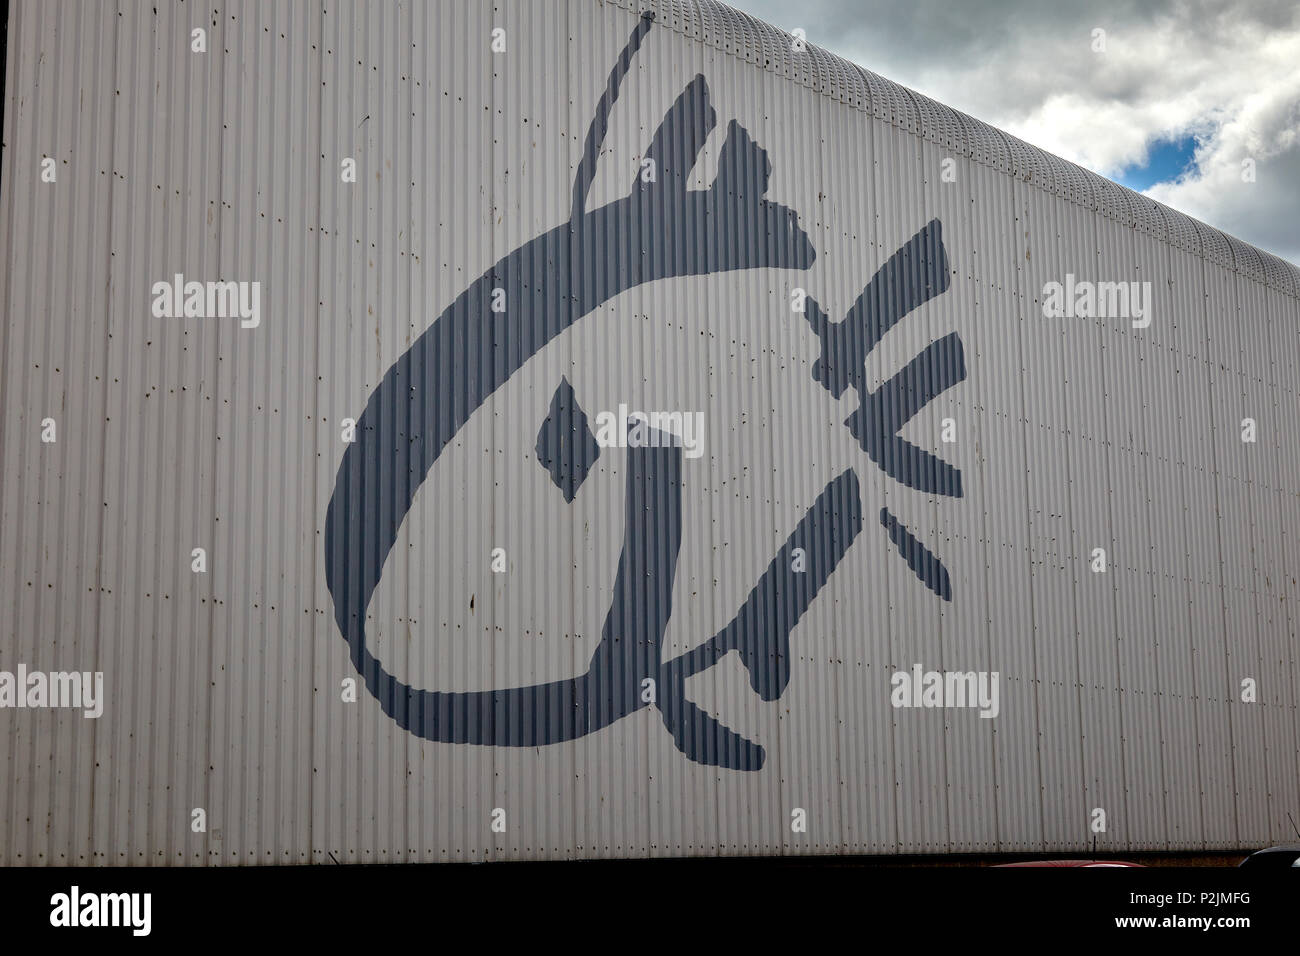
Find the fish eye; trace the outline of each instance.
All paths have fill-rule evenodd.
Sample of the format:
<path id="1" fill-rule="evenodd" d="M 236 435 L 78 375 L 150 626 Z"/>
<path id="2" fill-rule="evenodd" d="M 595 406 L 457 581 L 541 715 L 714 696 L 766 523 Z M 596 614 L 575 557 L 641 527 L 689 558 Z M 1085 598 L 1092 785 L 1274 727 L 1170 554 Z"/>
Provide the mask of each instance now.
<path id="1" fill-rule="evenodd" d="M 573 389 L 566 377 L 562 377 L 553 394 L 548 413 L 540 427 L 535 448 L 538 462 L 549 472 L 552 481 L 565 497 L 566 502 L 572 502 L 600 454 L 600 447 L 590 427 L 587 416 L 579 404 Z"/>

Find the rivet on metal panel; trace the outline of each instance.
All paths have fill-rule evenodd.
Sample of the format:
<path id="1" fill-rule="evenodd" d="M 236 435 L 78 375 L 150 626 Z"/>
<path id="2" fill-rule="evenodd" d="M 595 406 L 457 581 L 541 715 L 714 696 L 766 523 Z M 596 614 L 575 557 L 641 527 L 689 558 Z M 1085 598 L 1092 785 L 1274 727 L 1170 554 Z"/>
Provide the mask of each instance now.
<path id="1" fill-rule="evenodd" d="M 1230 252 L 1222 233 L 1197 220 L 1188 218 L 1197 234 L 1202 255 L 1207 260 L 1230 270 L 1233 266 Z"/>
<path id="2" fill-rule="evenodd" d="M 919 109 L 915 102 L 912 92 L 907 88 L 897 84 L 891 84 L 894 89 L 897 116 L 896 123 L 900 128 L 913 133 L 918 133 L 920 129 Z"/>
<path id="3" fill-rule="evenodd" d="M 1162 207 L 1168 225 L 1170 237 L 1172 242 L 1182 248 L 1198 255 L 1202 253 L 1199 235 L 1190 218 L 1178 211 Z"/>
<path id="4" fill-rule="evenodd" d="M 863 81 L 867 108 L 873 116 L 886 122 L 889 122 L 889 107 L 883 82 L 879 77 L 862 67 L 854 64 Z"/>
<path id="5" fill-rule="evenodd" d="M 1254 247 L 1247 244 L 1233 236 L 1226 236 L 1233 253 L 1234 264 L 1238 273 L 1262 283 L 1265 277 L 1263 267 L 1257 251 Z"/>
<path id="6" fill-rule="evenodd" d="M 959 145 L 961 146 L 966 157 L 972 159 L 976 159 L 977 146 L 973 134 L 973 120 L 965 114 L 956 110 L 952 110 L 954 118 L 960 129 Z"/>
<path id="7" fill-rule="evenodd" d="M 1001 171 L 1010 173 L 1011 169 L 1011 161 L 1009 141 L 1006 134 L 999 129 L 986 125 L 991 139 L 993 166 Z"/>

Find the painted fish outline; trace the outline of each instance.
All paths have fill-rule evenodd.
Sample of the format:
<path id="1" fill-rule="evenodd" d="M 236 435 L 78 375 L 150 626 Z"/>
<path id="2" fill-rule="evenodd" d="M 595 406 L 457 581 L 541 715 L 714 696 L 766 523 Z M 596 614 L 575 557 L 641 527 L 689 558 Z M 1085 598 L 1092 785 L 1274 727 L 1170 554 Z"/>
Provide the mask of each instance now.
<path id="1" fill-rule="evenodd" d="M 734 649 L 740 654 L 755 692 L 765 701 L 778 698 L 789 682 L 789 633 L 862 528 L 858 478 L 850 468 L 827 485 L 728 625 L 703 644 L 666 663 L 659 660 L 681 535 L 681 453 L 668 442 L 628 453 L 624 540 L 613 600 L 588 671 L 575 678 L 508 689 L 450 692 L 413 688 L 385 670 L 366 645 L 365 613 L 399 529 L 433 463 L 481 404 L 547 342 L 615 295 L 651 280 L 764 267 L 808 269 L 817 254 L 793 210 L 764 199 L 771 168 L 766 153 L 735 120 L 730 122 L 714 181 L 708 190 L 687 190 L 687 177 L 716 122 L 704 76 L 696 75 L 666 113 L 646 153 L 662 174 L 650 184 L 637 177 L 628 196 L 588 212 L 586 202 L 610 114 L 630 64 L 654 19 L 646 13 L 623 48 L 597 106 L 575 177 L 570 219 L 502 258 L 455 299 L 389 370 L 371 395 L 339 467 L 325 522 L 326 583 L 353 663 L 383 711 L 405 730 L 428 740 L 501 746 L 536 746 L 582 737 L 646 705 L 639 688 L 645 677 L 658 677 L 657 707 L 679 750 L 697 762 L 745 771 L 763 767 L 764 748 L 729 729 L 686 698 L 684 681 Z M 616 238 L 640 237 L 642 255 L 626 256 L 617 270 L 571 268 L 578 261 L 590 262 Z M 886 425 L 880 402 L 860 414 L 856 434 L 862 443 Z M 901 550 L 926 551 L 882 509 L 881 520 Z M 855 314 L 832 326 L 818 310 L 812 322 L 829 350 L 835 328 L 849 328 Z M 792 572 L 791 552 L 801 541 L 815 544 L 807 571 Z M 658 503 L 654 529 L 659 547 L 649 548 L 646 500 Z M 487 305 L 496 288 L 506 289 L 507 312 L 492 312 Z M 664 236 L 702 234 L 713 241 L 671 244 Z M 733 241 L 743 226 L 750 243 Z M 871 396 L 860 389 L 865 409 Z"/>

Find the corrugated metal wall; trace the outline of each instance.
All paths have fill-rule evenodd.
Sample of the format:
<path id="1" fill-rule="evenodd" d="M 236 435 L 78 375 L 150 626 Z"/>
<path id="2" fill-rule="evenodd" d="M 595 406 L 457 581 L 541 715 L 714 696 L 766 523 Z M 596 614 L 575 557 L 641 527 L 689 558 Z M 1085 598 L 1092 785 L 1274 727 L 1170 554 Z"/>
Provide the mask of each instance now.
<path id="1" fill-rule="evenodd" d="M 1296 442 L 1300 271 L 990 128 L 712 2 L 547 3 L 157 4 L 13 3 L 10 14 L 0 193 L 0 669 L 103 671 L 106 703 L 98 720 L 68 710 L 0 709 L 0 862 L 189 864 L 750 854 L 967 852 L 1241 848 L 1286 838 L 1300 799 L 1294 596 L 1300 511 Z M 960 496 L 866 450 L 845 425 L 860 397 L 821 387 L 821 341 L 791 299 L 801 289 L 837 324 L 889 258 L 933 219 L 940 223 L 949 284 L 865 349 L 861 337 L 905 292 L 885 282 L 849 343 L 864 390 L 876 390 L 948 333 L 959 334 L 966 377 L 922 406 L 898 434 L 961 470 Z M 627 408 L 703 413 L 702 456 L 584 446 L 572 402 L 587 415 Z M 1155 320 L 1143 330 L 1117 318 L 1044 319 L 1043 286 L 1065 278 L 1151 281 Z M 890 706 L 891 674 L 913 666 L 1001 674 L 1000 714 Z M 237 318 L 154 318 L 152 285 L 175 276 L 261 283 L 261 325 L 245 330 Z M 944 565 L 951 601 L 914 575 L 879 518 L 883 507 Z M 754 669 L 729 652 L 676 688 L 658 663 L 709 652 L 731 621 Z M 585 201 L 583 151 L 603 97 L 609 118 Z M 765 761 L 687 711 L 682 695 L 756 745 Z M 791 545 L 808 551 L 809 578 L 782 578 Z M 701 134 L 708 101 L 717 121 L 694 164 L 686 141 Z M 659 707 L 627 695 L 655 677 Z M 504 691 L 549 682 L 572 695 Z M 1258 681 L 1258 703 L 1240 701 L 1242 679 Z M 1258 443 L 1240 441 L 1245 417 L 1258 421 Z M 1090 571 L 1093 548 L 1106 549 L 1108 571 Z"/>

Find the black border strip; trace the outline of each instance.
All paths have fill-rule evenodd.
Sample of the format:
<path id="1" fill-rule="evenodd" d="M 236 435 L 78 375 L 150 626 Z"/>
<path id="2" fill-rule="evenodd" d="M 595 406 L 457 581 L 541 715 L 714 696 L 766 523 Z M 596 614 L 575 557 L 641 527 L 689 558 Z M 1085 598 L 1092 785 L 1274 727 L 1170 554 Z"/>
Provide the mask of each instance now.
<path id="1" fill-rule="evenodd" d="M 8 30 L 10 7 L 9 0 L 0 0 L 0 198 L 3 198 L 3 159 L 5 146 L 3 142 L 5 113 L 9 92 L 6 85 L 7 53 Z"/>

